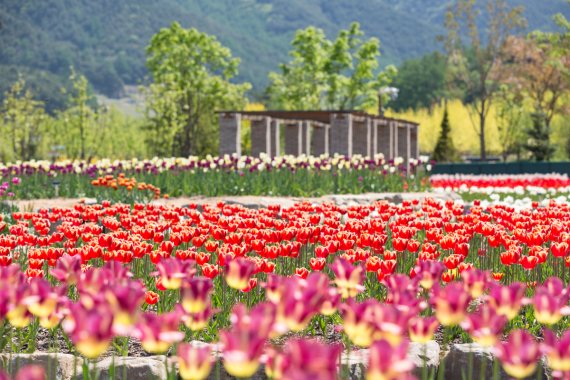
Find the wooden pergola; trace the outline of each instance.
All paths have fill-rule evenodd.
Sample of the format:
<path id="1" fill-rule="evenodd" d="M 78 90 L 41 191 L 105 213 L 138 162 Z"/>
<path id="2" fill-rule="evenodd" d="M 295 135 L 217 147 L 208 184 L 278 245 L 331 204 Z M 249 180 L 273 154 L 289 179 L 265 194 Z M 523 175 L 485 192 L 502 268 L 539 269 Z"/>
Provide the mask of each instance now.
<path id="1" fill-rule="evenodd" d="M 283 128 L 285 136 L 284 153 L 294 155 L 305 155 L 338 154 L 349 156 L 357 154 L 370 157 L 381 152 L 388 159 L 402 157 L 407 162 L 412 158 L 419 158 L 419 124 L 409 121 L 370 114 L 360 111 L 292 111 L 268 110 L 266 111 L 218 111 L 220 130 L 220 155 L 229 154 L 241 155 L 241 122 L 248 119 L 251 124 L 251 154 L 256 156 L 263 152 L 270 156 L 281 156 L 281 132 Z"/>

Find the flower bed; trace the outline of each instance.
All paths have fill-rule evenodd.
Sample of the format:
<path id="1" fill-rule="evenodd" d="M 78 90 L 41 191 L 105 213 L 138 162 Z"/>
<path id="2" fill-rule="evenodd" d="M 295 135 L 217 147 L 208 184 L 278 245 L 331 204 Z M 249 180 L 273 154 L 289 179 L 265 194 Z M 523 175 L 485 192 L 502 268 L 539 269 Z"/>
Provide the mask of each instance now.
<path id="1" fill-rule="evenodd" d="M 516 200 L 537 201 L 553 198 L 557 198 L 563 202 L 567 201 L 570 193 L 570 179 L 567 175 L 557 174 L 532 174 L 510 175 L 439 175 L 430 176 L 431 187 L 436 191 L 453 191 L 459 194 L 467 201 L 479 200 L 502 201 L 512 203 Z"/>
<path id="2" fill-rule="evenodd" d="M 299 157 L 287 156 L 270 158 L 262 155 L 261 157 L 208 157 L 201 159 L 196 157 L 117 161 L 103 160 L 92 163 L 77 161 L 60 162 L 53 164 L 46 161 L 37 161 L 0 165 L 0 178 L 7 181 L 16 176 L 22 177 L 22 184 L 13 191 L 17 199 L 32 199 L 60 197 L 96 197 L 118 201 L 126 201 L 126 196 L 111 190 L 106 192 L 91 185 L 100 177 L 124 175 L 137 181 L 154 185 L 163 193 L 174 197 L 194 195 L 216 196 L 221 195 L 263 195 L 318 196 L 326 194 L 357 194 L 369 192 L 420 191 L 428 186 L 426 172 L 429 167 L 426 161 L 410 161 L 410 173 L 406 173 L 402 159 L 386 161 L 381 154 L 370 159 L 360 156 L 349 158 L 342 156 Z M 145 198 L 134 198 L 133 201 L 141 201 Z"/>
<path id="3" fill-rule="evenodd" d="M 181 378 L 205 378 L 210 370 L 211 346 L 197 346 L 184 341 L 220 342 L 224 369 L 231 375 L 246 378 L 255 373 L 263 359 L 266 371 L 275 378 L 294 379 L 323 374 L 335 379 L 341 354 L 355 347 L 369 348 L 367 373 L 371 380 L 390 373 L 391 378 L 405 378 L 414 367 L 406 357 L 409 341 L 424 343 L 436 338 L 444 347 L 451 342 L 474 342 L 491 347 L 510 377 L 532 375 L 543 352 L 555 374 L 566 375 L 568 330 L 570 263 L 570 205 L 555 203 L 518 212 L 505 206 L 471 207 L 467 213 L 460 204 L 427 199 L 394 205 L 384 201 L 357 206 L 299 203 L 287 209 L 276 206 L 254 210 L 235 205 L 173 207 L 141 204 L 129 205 L 104 202 L 98 205 L 14 213 L 0 220 L 0 315 L 2 327 L 1 351 L 8 353 L 35 352 L 40 330 L 51 335 L 46 351 L 69 352 L 91 360 L 106 355 L 127 355 L 136 341 L 147 354 L 165 354 L 176 357 Z M 540 344 L 533 336 L 543 336 Z"/>

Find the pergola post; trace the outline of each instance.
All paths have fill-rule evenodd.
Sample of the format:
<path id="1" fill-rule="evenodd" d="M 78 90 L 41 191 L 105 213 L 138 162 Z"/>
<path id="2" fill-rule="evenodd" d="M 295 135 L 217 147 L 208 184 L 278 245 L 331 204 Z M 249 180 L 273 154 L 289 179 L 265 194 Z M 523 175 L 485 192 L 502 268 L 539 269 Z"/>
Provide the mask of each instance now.
<path id="1" fill-rule="evenodd" d="M 303 132 L 304 149 L 303 153 L 307 154 L 305 155 L 310 155 L 311 153 L 311 130 L 312 126 L 310 121 L 304 121 L 303 123 L 304 127 Z"/>
<path id="2" fill-rule="evenodd" d="M 371 158 L 372 156 L 371 152 L 372 148 L 371 139 L 372 141 L 372 121 L 370 117 L 368 117 L 366 121 L 367 131 L 367 157 Z"/>
<path id="3" fill-rule="evenodd" d="M 219 124 L 220 128 L 219 135 L 219 155 L 222 156 L 226 154 L 236 154 L 239 158 L 241 155 L 241 114 L 236 112 L 234 113 L 219 113 Z"/>
<path id="4" fill-rule="evenodd" d="M 251 120 L 251 150 L 252 156 L 259 156 L 262 152 L 270 156 L 272 155 L 271 144 L 272 146 L 271 133 L 271 117 L 264 116 L 260 118 L 256 118 Z"/>
<path id="5" fill-rule="evenodd" d="M 351 114 L 341 113 L 332 113 L 330 121 L 331 130 L 330 136 L 331 154 L 335 154 L 335 153 L 348 156 L 352 156 L 353 152 L 353 122 Z"/>
<path id="6" fill-rule="evenodd" d="M 412 124 L 411 127 L 411 152 L 413 157 L 417 159 L 419 159 L 420 154 L 418 137 L 419 139 L 419 125 L 417 124 Z"/>
<path id="7" fill-rule="evenodd" d="M 277 119 L 273 119 L 271 123 L 271 152 L 272 152 L 274 156 L 280 156 L 280 126 L 281 120 Z"/>

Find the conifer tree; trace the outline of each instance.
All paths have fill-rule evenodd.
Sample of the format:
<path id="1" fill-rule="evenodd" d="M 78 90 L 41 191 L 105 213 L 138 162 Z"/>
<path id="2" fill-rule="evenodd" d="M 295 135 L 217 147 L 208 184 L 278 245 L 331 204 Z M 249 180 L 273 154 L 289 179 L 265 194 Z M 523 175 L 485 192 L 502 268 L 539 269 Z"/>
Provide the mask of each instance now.
<path id="1" fill-rule="evenodd" d="M 528 138 L 527 142 L 524 146 L 525 149 L 530 152 L 533 159 L 537 161 L 549 161 L 555 149 L 552 146 L 550 142 L 550 129 L 546 120 L 546 115 L 542 112 L 534 112 L 531 116 L 533 121 L 532 125 L 533 126 L 526 131 Z"/>
<path id="2" fill-rule="evenodd" d="M 445 106 L 443 119 L 441 125 L 441 129 L 432 157 L 432 159 L 438 162 L 452 162 L 457 160 L 457 153 L 453 144 L 451 133 L 451 129 L 449 121 L 447 106 Z"/>

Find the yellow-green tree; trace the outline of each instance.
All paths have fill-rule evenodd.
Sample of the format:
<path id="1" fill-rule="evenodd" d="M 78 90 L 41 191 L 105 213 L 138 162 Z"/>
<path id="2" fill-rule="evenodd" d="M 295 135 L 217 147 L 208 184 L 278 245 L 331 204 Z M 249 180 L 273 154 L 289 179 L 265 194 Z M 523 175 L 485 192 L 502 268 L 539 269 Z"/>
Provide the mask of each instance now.
<path id="1" fill-rule="evenodd" d="M 68 108 L 62 111 L 58 115 L 59 122 L 54 127 L 53 135 L 59 136 L 59 141 L 58 145 L 64 146 L 66 155 L 69 158 L 90 159 L 97 156 L 98 151 L 101 141 L 99 134 L 101 132 L 97 124 L 97 113 L 92 104 L 96 103 L 92 95 L 89 90 L 89 84 L 85 76 L 78 74 L 72 67 L 69 79 L 72 85 L 70 91 L 62 89 L 68 96 Z"/>
<path id="2" fill-rule="evenodd" d="M 149 148 L 155 154 L 180 156 L 199 155 L 215 152 L 217 145 L 218 120 L 214 111 L 229 108 L 242 109 L 246 104 L 245 93 L 251 87 L 249 83 L 235 84 L 230 81 L 238 74 L 239 59 L 233 57 L 230 50 L 222 45 L 216 38 L 192 28 L 187 30 L 175 22 L 168 28 L 163 28 L 153 36 L 147 49 L 147 66 L 153 80 L 147 91 L 146 113 L 148 118 Z"/>
<path id="3" fill-rule="evenodd" d="M 503 80 L 509 74 L 508 69 L 501 65 L 500 57 L 508 38 L 514 30 L 526 24 L 521 7 L 509 8 L 505 0 L 486 0 L 484 8 L 487 25 L 485 29 L 479 27 L 478 18 L 482 16 L 476 0 L 459 0 L 447 12 L 445 24 L 447 31 L 445 46 L 448 56 L 448 82 L 451 91 L 461 94 L 465 104 L 469 105 L 473 115 L 474 124 L 479 138 L 480 156 L 482 160 L 486 160 L 486 125 L 493 102 Z M 468 38 L 463 38 L 465 30 Z"/>
<path id="4" fill-rule="evenodd" d="M 396 73 L 395 67 L 389 66 L 383 71 L 379 70 L 380 42 L 377 38 L 365 39 L 358 23 L 354 23 L 346 30 L 341 30 L 334 41 L 328 40 L 323 30 L 313 27 L 297 31 L 292 42 L 291 61 L 280 65 L 280 72 L 269 74 L 270 84 L 268 91 L 272 107 L 287 110 L 330 109 L 353 109 L 364 110 L 377 107 L 379 90 L 390 84 Z"/>
<path id="5" fill-rule="evenodd" d="M 31 92 L 25 88 L 26 84 L 24 80 L 19 78 L 5 94 L 3 103 L 0 112 L 0 161 L 19 160 L 28 160 L 38 157 L 40 147 L 46 123 L 49 117 L 45 113 L 43 103 L 34 99 Z"/>

